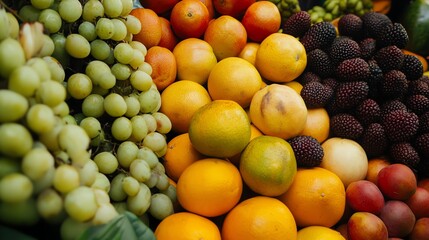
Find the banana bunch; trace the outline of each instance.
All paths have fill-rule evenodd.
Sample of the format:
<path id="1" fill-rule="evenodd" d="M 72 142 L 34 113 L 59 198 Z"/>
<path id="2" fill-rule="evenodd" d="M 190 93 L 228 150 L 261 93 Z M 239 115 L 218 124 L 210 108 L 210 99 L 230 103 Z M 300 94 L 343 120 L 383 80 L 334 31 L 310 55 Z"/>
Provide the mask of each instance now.
<path id="1" fill-rule="evenodd" d="M 360 16 L 367 12 L 371 10 L 373 5 L 371 0 L 326 0 L 322 6 L 317 5 L 308 10 L 308 12 L 311 16 L 312 23 L 324 21 L 331 21 L 343 15 L 350 13 L 356 14 L 356 15 Z"/>
<path id="2" fill-rule="evenodd" d="M 299 2 L 299 0 L 268 0 L 270 1 L 277 5 L 278 8 L 281 14 L 282 19 L 282 23 L 294 13 L 298 12 L 301 10 Z"/>

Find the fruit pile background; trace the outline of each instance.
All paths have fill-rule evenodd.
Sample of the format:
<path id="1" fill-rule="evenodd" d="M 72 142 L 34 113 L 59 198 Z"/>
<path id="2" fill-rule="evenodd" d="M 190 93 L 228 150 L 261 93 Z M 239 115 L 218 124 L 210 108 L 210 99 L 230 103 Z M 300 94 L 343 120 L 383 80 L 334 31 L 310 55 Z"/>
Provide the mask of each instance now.
<path id="1" fill-rule="evenodd" d="M 412 240 L 429 239 L 429 35 L 429 5 L 423 0 L 392 1 L 388 0 L 326 0 L 322 1 L 274 0 L 265 1 L 241 0 L 30 0 L 10 1 L 0 0 L 0 238 L 57 239 L 255 239 L 408 239 Z"/>

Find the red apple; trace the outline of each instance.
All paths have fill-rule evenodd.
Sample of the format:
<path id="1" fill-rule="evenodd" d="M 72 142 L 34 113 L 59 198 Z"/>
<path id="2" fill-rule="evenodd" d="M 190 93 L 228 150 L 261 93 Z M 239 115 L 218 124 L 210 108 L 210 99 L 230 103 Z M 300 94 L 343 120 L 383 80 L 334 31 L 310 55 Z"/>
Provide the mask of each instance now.
<path id="1" fill-rule="evenodd" d="M 256 2 L 256 0 L 213 0 L 213 5 L 216 11 L 217 12 L 222 15 L 229 15 L 238 19 L 241 20 L 241 18 L 244 14 L 247 9 L 252 3 Z"/>
<path id="2" fill-rule="evenodd" d="M 153 10 L 153 11 L 159 15 L 169 11 L 172 9 L 175 4 L 179 2 L 179 0 L 140 0 L 140 2 L 144 8 L 148 8 Z"/>
<path id="3" fill-rule="evenodd" d="M 408 237 L 409 240 L 428 240 L 429 238 L 429 218 L 421 218 L 417 220 L 414 227 L 412 231 Z"/>
<path id="4" fill-rule="evenodd" d="M 366 178 L 366 180 L 368 180 L 376 184 L 377 184 L 377 176 L 380 170 L 385 167 L 391 164 L 390 163 L 390 162 L 384 158 L 374 158 L 368 160 L 368 168 Z"/>
<path id="5" fill-rule="evenodd" d="M 389 235 L 389 237 L 394 237 L 403 238 L 410 234 L 413 229 L 416 220 L 414 215 L 412 211 L 407 204 L 402 201 L 396 200 L 387 200 L 380 214 L 380 217 L 386 225 Z"/>
<path id="6" fill-rule="evenodd" d="M 380 190 L 384 195 L 386 197 L 395 200 L 406 200 L 414 194 L 416 190 L 417 186 L 417 180 L 415 175 L 413 171 L 407 166 L 399 163 L 395 163 L 385 167 L 378 172 L 377 181 L 377 185 Z"/>
<path id="7" fill-rule="evenodd" d="M 428 218 L 429 216 L 429 191 L 421 187 L 417 187 L 416 191 L 406 202 L 410 208 L 413 212 L 416 218 L 417 219 L 425 217 Z"/>
<path id="8" fill-rule="evenodd" d="M 427 190 L 428 192 L 429 190 L 429 178 L 425 178 L 420 180 L 419 180 L 417 184 L 418 186 L 423 188 Z"/>
<path id="9" fill-rule="evenodd" d="M 367 212 L 355 212 L 350 218 L 347 224 L 347 230 L 348 238 L 346 239 L 353 240 L 361 240 L 365 239 L 378 240 L 386 240 L 388 237 L 388 231 L 386 226 L 380 218 L 374 214 Z"/>
<path id="10" fill-rule="evenodd" d="M 366 180 L 359 180 L 349 184 L 346 189 L 346 200 L 350 207 L 354 210 L 358 212 L 369 212 L 378 215 L 381 211 L 384 205 L 384 197 L 377 185 L 370 181 Z"/>

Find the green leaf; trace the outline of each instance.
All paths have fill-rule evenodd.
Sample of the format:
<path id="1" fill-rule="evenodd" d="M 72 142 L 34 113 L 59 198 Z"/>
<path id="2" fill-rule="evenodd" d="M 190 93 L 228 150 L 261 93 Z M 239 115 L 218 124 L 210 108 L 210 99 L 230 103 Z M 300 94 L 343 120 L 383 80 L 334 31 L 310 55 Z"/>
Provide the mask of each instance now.
<path id="1" fill-rule="evenodd" d="M 117 217 L 106 224 L 98 226 L 93 226 L 89 228 L 80 236 L 79 240 L 89 240 L 87 239 L 96 240 L 119 240 L 123 239 L 132 240 L 156 240 L 153 231 L 140 220 L 136 215 L 132 213 L 127 211 Z"/>

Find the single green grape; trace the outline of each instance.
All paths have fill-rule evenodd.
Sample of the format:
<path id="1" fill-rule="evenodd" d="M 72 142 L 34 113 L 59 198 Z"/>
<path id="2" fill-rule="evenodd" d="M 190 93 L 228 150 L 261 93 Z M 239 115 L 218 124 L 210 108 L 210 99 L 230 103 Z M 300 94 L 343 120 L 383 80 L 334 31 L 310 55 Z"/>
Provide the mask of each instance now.
<path id="1" fill-rule="evenodd" d="M 8 12 L 7 11 L 7 15 L 9 20 L 9 37 L 14 38 L 14 39 L 18 38 L 20 29 L 19 23 L 17 19 L 12 13 Z M 6 32 L 7 27 L 4 27 L 3 24 L 1 28 L 0 26 L 0 29 L 2 29 L 2 31 Z M 1 36 L 0 38 L 1 40 Z"/>
<path id="2" fill-rule="evenodd" d="M 89 145 L 90 139 L 84 129 L 77 125 L 64 125 L 61 129 L 58 135 L 58 142 L 61 149 L 65 150 L 70 154 L 73 152 L 78 152 L 83 151 L 87 149 Z"/>
<path id="3" fill-rule="evenodd" d="M 20 66 L 24 65 L 26 62 L 24 51 L 20 44 L 18 40 L 10 38 L 7 38 L 0 42 L 0 76 L 8 80 L 9 76 L 13 70 Z"/>
<path id="4" fill-rule="evenodd" d="M 38 9 L 46 9 L 50 7 L 51 7 L 54 2 L 54 0 L 32 0 L 30 1 L 32 6 Z"/>
<path id="5" fill-rule="evenodd" d="M 159 110 L 158 106 L 160 106 L 161 98 L 161 96 L 158 90 L 152 88 L 148 90 L 139 94 L 139 99 L 141 107 L 140 111 L 143 113 L 153 113 L 158 111 Z"/>
<path id="6" fill-rule="evenodd" d="M 139 91 L 145 92 L 149 90 L 151 88 L 153 81 L 151 76 L 145 72 L 141 70 L 138 69 L 132 73 L 129 79 L 132 86 Z"/>
<path id="7" fill-rule="evenodd" d="M 114 26 L 114 33 L 111 39 L 115 41 L 122 41 L 126 38 L 127 34 L 127 28 L 124 22 L 118 19 L 112 19 L 112 22 Z"/>
<path id="8" fill-rule="evenodd" d="M 5 39 L 9 37 L 10 36 L 11 28 L 6 10 L 4 8 L 0 8 L 0 42 Z"/>
<path id="9" fill-rule="evenodd" d="M 15 203 L 24 201 L 30 198 L 33 192 L 33 186 L 31 181 L 28 176 L 20 173 L 12 173 L 3 177 L 0 181 L 0 200 L 9 203 Z"/>
<path id="10" fill-rule="evenodd" d="M 64 86 L 60 83 L 55 81 L 46 81 L 42 82 L 39 88 L 37 89 L 36 94 L 36 98 L 39 103 L 42 103 L 47 105 L 51 107 L 55 107 L 56 106 L 62 102 L 64 102 L 66 98 L 66 90 Z"/>
<path id="11" fill-rule="evenodd" d="M 132 11 L 133 7 L 133 0 L 121 0 L 122 2 L 122 11 L 120 16 L 124 17 L 128 16 L 131 11 Z"/>
<path id="12" fill-rule="evenodd" d="M 85 98 L 82 103 L 82 111 L 85 116 L 99 118 L 97 117 L 101 117 L 104 113 L 104 97 L 98 94 L 91 94 Z"/>
<path id="13" fill-rule="evenodd" d="M 43 35 L 43 45 L 39 52 L 36 56 L 41 57 L 51 56 L 53 53 L 55 49 L 55 47 L 54 43 L 52 39 L 49 35 Z"/>
<path id="14" fill-rule="evenodd" d="M 69 106 L 67 102 L 61 102 L 60 104 L 56 105 L 56 106 L 51 108 L 56 116 L 61 117 L 59 118 L 64 118 L 66 116 L 70 114 L 70 110 Z"/>
<path id="15" fill-rule="evenodd" d="M 149 179 L 146 182 L 145 180 L 145 184 L 150 188 L 154 188 L 155 187 L 157 183 L 159 178 L 159 174 L 156 174 L 152 172 L 152 174 L 151 174 Z"/>
<path id="16" fill-rule="evenodd" d="M 51 80 L 56 81 L 61 83 L 64 82 L 65 78 L 65 73 L 64 69 L 59 61 L 55 58 L 51 56 L 46 56 L 42 58 L 47 64 L 50 72 L 51 78 Z"/>
<path id="17" fill-rule="evenodd" d="M 112 200 L 113 201 L 117 202 L 122 201 L 126 199 L 128 195 L 127 194 L 124 190 L 123 187 L 123 179 L 128 176 L 126 176 L 125 173 L 120 173 L 113 177 L 113 178 L 111 181 L 111 186 L 108 194 Z"/>
<path id="18" fill-rule="evenodd" d="M 124 142 L 120 143 L 116 151 L 116 156 L 121 167 L 128 169 L 132 161 L 136 159 L 139 148 L 134 142 L 130 141 L 122 141 Z"/>
<path id="19" fill-rule="evenodd" d="M 111 68 L 111 71 L 118 81 L 119 80 L 127 80 L 130 76 L 132 72 L 130 67 L 129 66 L 129 65 L 124 64 L 117 62 L 119 63 L 115 63 Z"/>
<path id="20" fill-rule="evenodd" d="M 143 62 L 138 68 L 138 70 L 140 70 L 148 74 L 148 75 L 152 75 L 153 69 L 152 71 L 152 66 L 148 63 L 147 62 Z"/>
<path id="21" fill-rule="evenodd" d="M 170 184 L 167 189 L 160 191 L 160 193 L 162 193 L 166 195 L 170 198 L 173 203 L 173 204 L 177 203 L 178 199 L 177 201 L 177 194 L 176 187 L 174 185 Z"/>
<path id="22" fill-rule="evenodd" d="M 138 216 L 140 216 L 144 214 L 148 209 L 150 205 L 150 201 L 151 193 L 150 189 L 143 183 L 140 183 L 140 188 L 138 193 L 134 196 L 129 196 L 127 199 L 127 209 L 131 212 Z"/>
<path id="23" fill-rule="evenodd" d="M 61 29 L 62 25 L 62 19 L 59 13 L 56 11 L 48 8 L 41 11 L 38 20 L 39 22 L 43 23 L 43 24 L 45 28 L 50 34 L 58 32 Z"/>
<path id="24" fill-rule="evenodd" d="M 64 203 L 64 207 L 68 215 L 74 219 L 78 221 L 83 222 L 87 221 L 94 217 L 98 207 L 95 199 L 95 195 L 92 189 L 86 186 L 79 186 L 65 196 Z"/>
<path id="25" fill-rule="evenodd" d="M 132 132 L 131 136 L 134 141 L 136 142 L 140 142 L 145 138 L 149 131 L 148 128 L 145 118 L 141 115 L 136 115 L 129 120 L 131 120 L 132 128 Z"/>
<path id="26" fill-rule="evenodd" d="M 129 64 L 134 70 L 138 69 L 144 62 L 145 61 L 145 57 L 141 51 L 137 49 L 134 49 L 134 55 L 132 60 Z"/>
<path id="27" fill-rule="evenodd" d="M 58 191 L 62 193 L 68 193 L 73 190 L 79 187 L 80 183 L 78 170 L 74 167 L 70 165 L 64 164 L 62 165 L 61 165 L 56 168 L 53 180 L 53 187 Z"/>
<path id="28" fill-rule="evenodd" d="M 118 117 L 113 121 L 111 129 L 111 133 L 114 139 L 121 141 L 124 141 L 130 138 L 132 133 L 132 125 L 130 120 L 126 117 Z"/>
<path id="29" fill-rule="evenodd" d="M 170 184 L 168 176 L 164 173 L 162 174 L 160 174 L 158 180 L 157 185 L 156 183 L 156 188 L 161 191 L 163 191 L 167 189 Z"/>
<path id="30" fill-rule="evenodd" d="M 39 57 L 29 59 L 26 63 L 26 65 L 31 67 L 36 71 L 40 78 L 41 82 L 43 82 L 51 80 L 52 77 L 49 68 L 48 64 L 43 59 Z"/>
<path id="31" fill-rule="evenodd" d="M 139 102 L 137 97 L 131 96 L 125 96 L 124 99 L 127 105 L 127 110 L 125 114 L 126 117 L 131 118 L 139 114 L 140 110 L 140 102 Z"/>
<path id="32" fill-rule="evenodd" d="M 144 182 L 148 180 L 149 179 L 151 174 L 151 170 L 147 162 L 142 159 L 136 159 L 131 162 L 129 169 L 131 176 L 133 177 L 140 182 Z"/>
<path id="33" fill-rule="evenodd" d="M 83 10 L 82 4 L 81 4 L 79 0 L 61 0 L 59 3 L 58 8 L 58 12 L 62 19 L 66 22 L 71 23 L 75 22 L 82 16 Z"/>
<path id="34" fill-rule="evenodd" d="M 92 81 L 94 85 L 100 85 L 100 82 L 103 81 L 103 77 L 107 74 L 105 73 L 111 74 L 110 66 L 105 63 L 105 62 L 98 60 L 94 60 L 89 62 L 85 69 L 85 73 Z"/>
<path id="35" fill-rule="evenodd" d="M 164 148 L 167 144 L 165 136 L 157 132 L 151 132 L 147 134 L 147 135 L 144 139 L 142 145 L 147 147 L 151 149 L 151 150 L 155 152 L 160 151 Z"/>
<path id="36" fill-rule="evenodd" d="M 110 152 L 100 152 L 94 157 L 94 161 L 97 165 L 100 173 L 106 174 L 110 174 L 114 173 L 117 169 L 119 165 L 118 161 L 114 154 Z"/>
<path id="37" fill-rule="evenodd" d="M 0 154 L 5 156 L 14 157 L 21 157 L 28 153 L 27 152 L 31 150 L 33 143 L 33 138 L 29 130 L 22 125 L 18 123 L 4 123 L 0 125 L 0 134 L 1 138 L 0 145 Z"/>
<path id="38" fill-rule="evenodd" d="M 94 23 L 88 21 L 84 21 L 79 25 L 78 29 L 78 33 L 88 40 L 90 42 L 96 39 L 97 37 L 97 36 Z M 91 47 L 92 49 L 92 46 Z"/>
<path id="39" fill-rule="evenodd" d="M 91 56 L 98 60 L 100 60 L 102 61 L 108 58 L 112 50 L 110 46 L 107 43 L 107 42 L 101 39 L 95 39 L 90 43 L 91 49 L 91 53 L 90 51 Z"/>
<path id="40" fill-rule="evenodd" d="M 27 5 L 25 5 L 19 9 L 18 14 L 20 18 L 21 18 L 23 22 L 34 22 L 38 20 L 40 14 L 40 10 L 29 4 Z"/>
<path id="41" fill-rule="evenodd" d="M 135 178 L 131 176 L 125 176 L 122 180 L 122 188 L 125 194 L 132 197 L 137 195 L 140 189 L 140 182 Z"/>
<path id="42" fill-rule="evenodd" d="M 115 46 L 113 51 L 115 59 L 119 62 L 124 64 L 128 64 L 133 60 L 134 54 L 133 47 L 127 43 L 121 42 Z"/>
<path id="43" fill-rule="evenodd" d="M 37 196 L 36 204 L 38 213 L 45 219 L 49 220 L 58 216 L 61 214 L 64 208 L 63 199 L 58 192 L 51 188 L 48 188 L 44 190 Z"/>
<path id="44" fill-rule="evenodd" d="M 117 217 L 119 213 L 118 213 L 113 205 L 109 202 L 110 203 L 99 204 L 96 212 L 94 216 L 91 221 L 92 224 L 96 226 L 99 225 L 106 224 L 116 217 Z"/>
<path id="45" fill-rule="evenodd" d="M 157 125 L 156 119 L 155 118 L 152 114 L 146 113 L 141 115 L 144 119 L 146 121 L 146 125 L 148 130 L 148 133 L 156 131 Z"/>
<path id="46" fill-rule="evenodd" d="M 71 33 L 73 34 L 70 34 L 66 37 L 65 48 L 68 54 L 75 58 L 82 59 L 88 57 L 91 51 L 91 47 L 89 42 L 86 38 L 79 34 Z M 71 0 L 65 0 L 68 1 L 73 1 Z"/>
<path id="47" fill-rule="evenodd" d="M 95 181 L 94 182 L 91 186 L 91 188 L 101 189 L 102 190 L 106 192 L 109 192 L 110 190 L 110 181 L 107 177 L 107 176 L 102 173 L 98 172 L 97 172 Z"/>
<path id="48" fill-rule="evenodd" d="M 80 100 L 85 98 L 91 94 L 92 90 L 92 81 L 86 74 L 80 73 L 74 73 L 68 78 L 67 85 L 67 92 L 75 99 L 76 99 Z"/>
<path id="49" fill-rule="evenodd" d="M 149 209 L 149 213 L 155 218 L 159 220 L 162 220 L 168 216 L 174 213 L 174 212 L 173 204 L 170 198 L 166 195 L 162 193 L 156 193 L 151 196 L 151 203 Z"/>
<path id="50" fill-rule="evenodd" d="M 156 155 L 150 148 L 143 146 L 141 146 L 138 151 L 137 156 L 137 158 L 145 160 L 148 164 L 151 169 L 155 168 L 158 164 L 159 163 L 159 159 Z"/>
<path id="51" fill-rule="evenodd" d="M 127 106 L 125 101 L 124 98 L 120 95 L 116 93 L 111 93 L 105 97 L 104 102 L 104 108 L 107 114 L 108 114 L 113 117 L 118 117 L 122 116 L 126 113 L 127 109 Z"/>
<path id="52" fill-rule="evenodd" d="M 78 168 L 80 183 L 81 185 L 90 186 L 95 182 L 98 171 L 99 172 L 97 164 L 93 161 L 89 161 L 82 166 L 83 167 Z"/>
<path id="53" fill-rule="evenodd" d="M 114 30 L 115 28 L 113 22 L 108 18 L 103 17 L 99 19 L 98 19 L 96 23 L 96 30 L 97 36 L 101 39 L 110 39 L 114 34 Z"/>
<path id="54" fill-rule="evenodd" d="M 32 106 L 31 106 L 28 111 L 26 115 L 26 121 L 28 128 L 32 130 L 34 132 L 39 134 L 44 133 L 46 133 L 50 131 L 55 127 L 56 121 L 56 117 L 53 111 L 49 106 L 42 104 L 36 104 Z"/>
<path id="55" fill-rule="evenodd" d="M 83 11 L 82 16 L 83 20 L 95 23 L 97 19 L 104 16 L 104 8 L 102 2 L 98 0 L 90 0 L 86 2 L 83 7 Z"/>
<path id="56" fill-rule="evenodd" d="M 0 89 L 0 123 L 9 122 L 13 122 L 23 118 L 29 108 L 29 104 L 26 98 L 17 92 L 6 89 Z"/>
<path id="57" fill-rule="evenodd" d="M 100 121 L 97 118 L 93 117 L 86 117 L 82 119 L 79 124 L 86 132 L 91 139 L 96 137 L 100 134 L 101 130 L 102 130 Z"/>
<path id="58" fill-rule="evenodd" d="M 170 132 L 172 128 L 172 124 L 170 118 L 169 120 L 168 116 L 161 112 L 156 112 L 151 115 L 156 119 L 157 123 L 157 127 L 156 131 L 162 134 L 166 134 Z"/>
<path id="59" fill-rule="evenodd" d="M 125 22 L 126 26 L 129 33 L 134 34 L 138 34 L 141 30 L 141 23 L 139 19 L 133 15 L 128 15 L 127 17 L 126 15 Z"/>
<path id="60" fill-rule="evenodd" d="M 104 11 L 105 15 L 109 17 L 110 18 L 115 18 L 120 16 L 122 12 L 123 9 L 122 2 L 121 0 L 105 0 L 101 1 L 103 2 Z"/>
<path id="61" fill-rule="evenodd" d="M 52 130 L 46 133 L 39 134 L 39 141 L 43 143 L 47 148 L 48 149 L 53 152 L 61 150 L 60 149 L 58 138 L 59 134 L 63 126 L 63 122 L 59 120 L 58 120 Z"/>
<path id="62" fill-rule="evenodd" d="M 96 188 L 92 188 L 93 191 L 95 195 L 96 201 L 98 205 L 110 203 L 111 201 L 109 195 L 109 193 L 101 189 Z"/>

